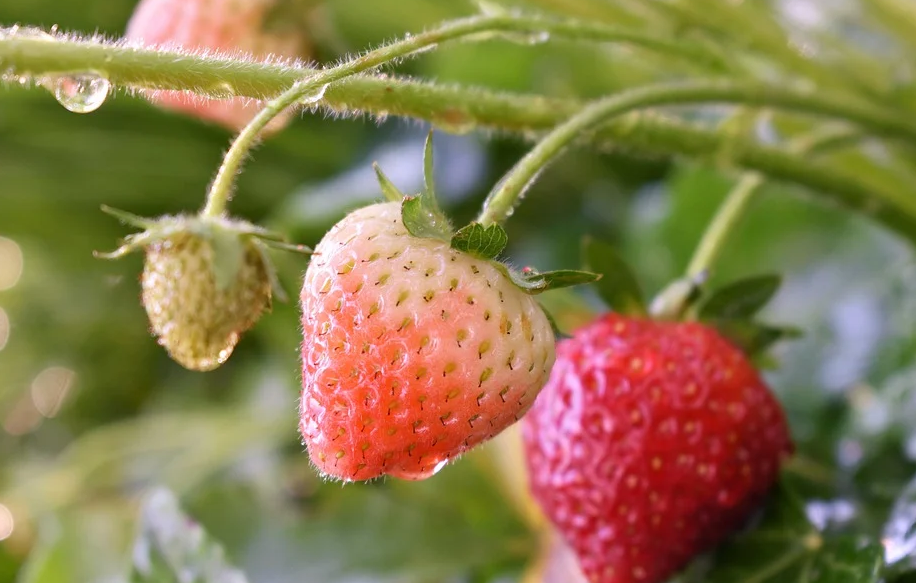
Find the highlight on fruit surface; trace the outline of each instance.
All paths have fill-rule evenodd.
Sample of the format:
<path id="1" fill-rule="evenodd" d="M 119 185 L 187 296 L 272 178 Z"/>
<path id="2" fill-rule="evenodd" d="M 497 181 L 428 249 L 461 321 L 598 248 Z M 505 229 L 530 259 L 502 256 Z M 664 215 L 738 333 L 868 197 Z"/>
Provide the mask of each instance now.
<path id="1" fill-rule="evenodd" d="M 603 272 L 602 294 L 619 312 L 601 316 L 558 344 L 556 361 L 549 380 L 522 423 L 530 488 L 544 513 L 573 550 L 585 575 L 595 583 L 661 583 L 742 526 L 762 503 L 778 479 L 782 463 L 794 449 L 784 412 L 741 344 L 755 354 L 779 337 L 774 326 L 768 335 L 746 331 L 766 329 L 750 319 L 775 291 L 779 281 L 769 276 L 747 279 L 714 292 L 692 313 L 689 306 L 702 298 L 700 293 L 679 294 L 688 303 L 670 312 L 689 313 L 706 321 L 670 321 L 654 319 L 647 311 L 635 279 L 605 246 L 588 245 L 589 266 Z"/>
<path id="2" fill-rule="evenodd" d="M 244 57 L 256 61 L 292 61 L 306 56 L 307 46 L 302 24 L 279 14 L 288 0 L 140 0 L 127 26 L 126 39 L 145 46 L 167 49 L 231 55 L 235 58 Z M 231 130 L 239 130 L 247 125 L 264 105 L 258 101 L 233 95 L 230 85 L 223 88 L 226 93 L 221 99 L 200 97 L 191 92 L 168 90 L 150 90 L 144 94 L 158 105 L 167 109 L 178 111 L 221 125 Z M 273 119 L 264 131 L 268 133 L 278 131 L 288 124 L 294 112 L 286 111 Z"/>
<path id="3" fill-rule="evenodd" d="M 300 430 L 312 462 L 323 475 L 347 481 L 372 479 L 384 475 L 407 479 L 426 479 L 458 455 L 491 438 L 522 417 L 545 382 L 554 359 L 554 336 L 549 319 L 531 295 L 552 287 L 592 281 L 596 276 L 583 272 L 517 273 L 495 260 L 506 245 L 506 233 L 497 225 L 472 224 L 455 232 L 435 201 L 431 173 L 431 140 L 426 149 L 427 189 L 418 197 L 405 197 L 380 173 L 382 189 L 391 201 L 358 208 L 334 226 L 317 246 L 304 278 L 301 297 L 303 339 Z"/>
<path id="4" fill-rule="evenodd" d="M 276 236 L 246 222 L 218 217 L 190 216 L 166 217 L 150 220 L 105 208 L 105 210 L 130 224 L 144 228 L 143 232 L 127 236 L 124 245 L 113 253 L 96 255 L 106 258 L 117 258 L 136 250 L 143 250 L 146 255 L 141 281 L 143 305 L 148 315 L 152 332 L 174 360 L 189 370 L 208 371 L 217 368 L 229 358 L 243 333 L 253 326 L 264 312 L 270 309 L 273 293 L 281 293 L 265 246 L 275 244 Z M 306 252 L 307 248 L 299 247 L 295 250 Z"/>

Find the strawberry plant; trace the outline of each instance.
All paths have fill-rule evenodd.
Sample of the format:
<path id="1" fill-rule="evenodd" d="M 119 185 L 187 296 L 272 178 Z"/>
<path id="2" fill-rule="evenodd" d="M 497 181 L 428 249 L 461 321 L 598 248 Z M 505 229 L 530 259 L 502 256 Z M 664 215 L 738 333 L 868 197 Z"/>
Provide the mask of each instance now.
<path id="1" fill-rule="evenodd" d="M 906 1 L 544 0 L 380 3 L 367 0 L 10 0 L 0 5 L 0 515 L 0 583 L 323 581 L 902 583 L 916 579 L 916 380 L 914 140 L 916 10 Z"/>

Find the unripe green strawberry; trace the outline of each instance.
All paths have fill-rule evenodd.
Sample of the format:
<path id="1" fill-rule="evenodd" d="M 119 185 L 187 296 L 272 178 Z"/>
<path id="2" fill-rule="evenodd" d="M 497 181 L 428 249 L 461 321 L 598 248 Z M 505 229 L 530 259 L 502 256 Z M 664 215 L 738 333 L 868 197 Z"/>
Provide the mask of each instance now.
<path id="1" fill-rule="evenodd" d="M 142 278 L 142 301 L 149 318 L 152 331 L 174 360 L 188 369 L 203 371 L 215 369 L 229 358 L 243 332 L 249 329 L 270 306 L 273 293 L 279 290 L 273 268 L 266 253 L 265 244 L 302 252 L 308 249 L 278 243 L 275 235 L 248 223 L 221 217 L 199 216 L 165 217 L 154 220 L 146 219 L 111 209 L 104 209 L 125 222 L 146 230 L 127 237 L 123 246 L 113 253 L 98 255 L 108 258 L 117 258 L 140 248 L 147 254 Z"/>
<path id="2" fill-rule="evenodd" d="M 142 301 L 150 320 L 152 331 L 174 360 L 188 369 L 205 371 L 215 369 L 230 356 L 242 333 L 250 328 L 271 305 L 271 283 L 263 253 L 250 237 L 237 242 L 242 246 L 242 259 L 235 275 L 222 285 L 217 284 L 214 247 L 206 237 L 190 232 L 180 232 L 146 246 L 146 257 L 142 280 Z"/>
<path id="3" fill-rule="evenodd" d="M 554 338 L 550 322 L 534 299 L 513 283 L 501 265 L 457 250 L 441 239 L 411 236 L 403 223 L 400 203 L 379 203 L 356 210 L 332 228 L 317 247 L 305 276 L 301 295 L 303 338 L 302 361 L 301 432 L 312 461 L 324 475 L 346 480 L 365 480 L 385 475 L 408 479 L 425 479 L 450 460 L 502 431 L 525 414 L 547 378 L 554 359 Z"/>

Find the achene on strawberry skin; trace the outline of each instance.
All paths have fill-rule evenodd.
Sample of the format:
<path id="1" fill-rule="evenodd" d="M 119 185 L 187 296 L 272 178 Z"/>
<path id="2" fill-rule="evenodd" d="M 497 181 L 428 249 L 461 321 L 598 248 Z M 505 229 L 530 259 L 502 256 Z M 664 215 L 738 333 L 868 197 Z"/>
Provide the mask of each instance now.
<path id="1" fill-rule="evenodd" d="M 546 514 L 575 551 L 586 576 L 595 583 L 655 583 L 663 581 L 741 526 L 761 503 L 779 476 L 781 461 L 794 451 L 783 411 L 745 354 L 709 326 L 694 322 L 667 322 L 610 313 L 591 323 L 557 345 L 557 360 L 549 380 L 522 425 L 531 491 Z"/>
<path id="2" fill-rule="evenodd" d="M 446 462 L 495 435 L 522 417 L 545 382 L 554 360 L 555 341 L 550 322 L 538 304 L 492 262 L 458 251 L 442 240 L 411 236 L 402 221 L 401 203 L 379 203 L 354 211 L 329 231 L 317 247 L 306 273 L 301 295 L 303 336 L 302 361 L 301 432 L 313 463 L 323 474 L 343 480 L 367 480 L 383 475 L 419 480 L 431 476 Z"/>

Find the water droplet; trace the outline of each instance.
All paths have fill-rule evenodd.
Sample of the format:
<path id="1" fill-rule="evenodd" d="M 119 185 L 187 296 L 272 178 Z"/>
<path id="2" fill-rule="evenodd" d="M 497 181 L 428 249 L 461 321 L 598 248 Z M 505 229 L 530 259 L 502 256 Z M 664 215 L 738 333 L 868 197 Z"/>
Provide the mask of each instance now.
<path id="1" fill-rule="evenodd" d="M 500 33 L 499 36 L 505 40 L 513 43 L 527 46 L 531 46 L 546 43 L 550 38 L 550 33 L 546 31 L 536 31 L 534 32 L 526 33 L 512 32 Z"/>
<path id="2" fill-rule="evenodd" d="M 427 465 L 418 470 L 399 470 L 389 471 L 388 475 L 399 479 L 417 481 L 424 480 L 433 476 L 443 469 L 448 463 L 449 459 L 443 459 L 433 465 Z"/>
<path id="3" fill-rule="evenodd" d="M 60 104 L 68 110 L 75 113 L 89 113 L 98 109 L 105 101 L 111 89 L 111 84 L 107 79 L 95 73 L 88 72 L 80 74 L 58 77 L 53 80 L 53 89 L 49 87 Z"/>
<path id="4" fill-rule="evenodd" d="M 314 104 L 318 102 L 323 98 L 328 87 L 328 84 L 326 84 L 305 95 L 301 98 L 299 102 L 303 104 Z"/>
<path id="5" fill-rule="evenodd" d="M 238 96 L 235 87 L 231 84 L 224 81 L 220 81 L 209 88 L 209 92 L 214 97 L 221 99 L 227 99 Z"/>

